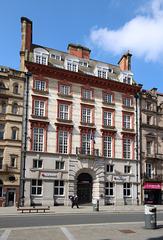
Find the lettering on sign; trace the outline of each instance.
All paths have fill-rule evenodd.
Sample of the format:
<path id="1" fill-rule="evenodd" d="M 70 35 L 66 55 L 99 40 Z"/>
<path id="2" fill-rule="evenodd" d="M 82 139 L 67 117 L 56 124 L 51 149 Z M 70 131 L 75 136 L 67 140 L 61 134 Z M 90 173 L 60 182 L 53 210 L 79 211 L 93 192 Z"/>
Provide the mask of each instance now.
<path id="1" fill-rule="evenodd" d="M 55 174 L 44 174 L 43 172 L 42 177 L 54 177 L 54 178 L 58 176 Z"/>

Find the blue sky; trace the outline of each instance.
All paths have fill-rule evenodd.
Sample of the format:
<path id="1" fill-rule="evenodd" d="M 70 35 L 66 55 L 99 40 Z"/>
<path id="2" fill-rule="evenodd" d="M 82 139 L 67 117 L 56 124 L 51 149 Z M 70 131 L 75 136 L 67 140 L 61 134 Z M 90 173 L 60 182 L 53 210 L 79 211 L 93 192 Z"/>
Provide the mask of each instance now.
<path id="1" fill-rule="evenodd" d="M 153 87 L 158 88 L 158 92 L 163 93 L 163 0 L 100 0 L 84 0 L 80 1 L 74 0 L 32 0 L 25 1 L 23 0 L 0 0 L 0 25 L 1 29 L 0 46 L 0 65 L 11 67 L 20 70 L 20 59 L 19 52 L 21 48 L 21 23 L 20 19 L 22 16 L 30 19 L 33 23 L 33 43 L 55 49 L 67 52 L 67 47 L 69 43 L 80 44 L 91 49 L 91 53 L 90 58 L 116 65 L 123 53 L 125 53 L 129 50 L 132 55 L 131 70 L 133 72 L 135 81 L 142 84 L 144 89 L 151 90 Z"/>

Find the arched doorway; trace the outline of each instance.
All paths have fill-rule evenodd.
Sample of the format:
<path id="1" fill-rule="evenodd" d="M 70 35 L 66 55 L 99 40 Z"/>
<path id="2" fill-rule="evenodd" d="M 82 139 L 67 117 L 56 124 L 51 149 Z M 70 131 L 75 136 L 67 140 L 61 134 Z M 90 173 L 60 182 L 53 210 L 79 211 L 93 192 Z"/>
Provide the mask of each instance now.
<path id="1" fill-rule="evenodd" d="M 92 177 L 87 173 L 82 173 L 78 176 L 77 183 L 77 195 L 79 199 L 79 204 L 84 204 L 93 202 L 92 201 Z"/>

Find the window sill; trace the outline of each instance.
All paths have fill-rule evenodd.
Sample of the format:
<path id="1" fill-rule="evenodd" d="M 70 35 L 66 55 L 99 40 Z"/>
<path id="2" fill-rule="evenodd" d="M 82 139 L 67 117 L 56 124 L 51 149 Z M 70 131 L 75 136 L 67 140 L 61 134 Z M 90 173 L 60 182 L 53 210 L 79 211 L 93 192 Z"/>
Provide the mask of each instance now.
<path id="1" fill-rule="evenodd" d="M 102 103 L 107 106 L 115 106 L 115 103 L 111 103 L 105 102 L 103 101 Z"/>
<path id="2" fill-rule="evenodd" d="M 72 123 L 72 120 L 68 120 L 56 118 L 57 121 L 63 123 Z"/>
<path id="3" fill-rule="evenodd" d="M 94 126 L 94 123 L 92 123 L 80 122 L 81 125 L 90 126 Z"/>
<path id="4" fill-rule="evenodd" d="M 115 126 L 102 125 L 102 128 L 113 129 L 115 129 Z"/>
<path id="5" fill-rule="evenodd" d="M 125 109 L 131 110 L 134 110 L 134 106 L 128 106 L 123 105 L 121 106 Z"/>
<path id="6" fill-rule="evenodd" d="M 49 91 L 37 90 L 39 89 L 32 88 L 33 92 L 34 92 L 45 95 L 49 93 Z"/>
<path id="7" fill-rule="evenodd" d="M 122 130 L 126 132 L 126 131 L 133 132 L 134 132 L 134 129 L 126 128 L 123 127 Z"/>
<path id="8" fill-rule="evenodd" d="M 31 114 L 31 117 L 34 118 L 42 119 L 43 120 L 44 119 L 45 120 L 49 118 L 45 116 L 39 116 Z"/>
<path id="9" fill-rule="evenodd" d="M 81 97 L 81 100 L 85 102 L 95 103 L 94 102 L 96 101 L 93 99 L 89 99 Z"/>
<path id="10" fill-rule="evenodd" d="M 72 99 L 74 97 L 72 95 L 68 95 L 59 93 L 56 94 L 60 97 Z"/>

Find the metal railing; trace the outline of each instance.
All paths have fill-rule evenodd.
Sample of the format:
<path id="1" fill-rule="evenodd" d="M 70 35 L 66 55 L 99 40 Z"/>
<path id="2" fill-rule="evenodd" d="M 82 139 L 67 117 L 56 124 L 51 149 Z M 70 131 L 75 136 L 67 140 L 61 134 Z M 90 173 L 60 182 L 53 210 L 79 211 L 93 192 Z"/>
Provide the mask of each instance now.
<path id="1" fill-rule="evenodd" d="M 163 180 L 163 174 L 152 174 L 144 173 L 143 176 L 144 179 L 148 179 L 159 180 Z"/>
<path id="2" fill-rule="evenodd" d="M 99 156 L 99 149 L 95 149 L 87 148 L 81 147 L 83 148 L 76 147 L 76 154 L 90 155 Z"/>

